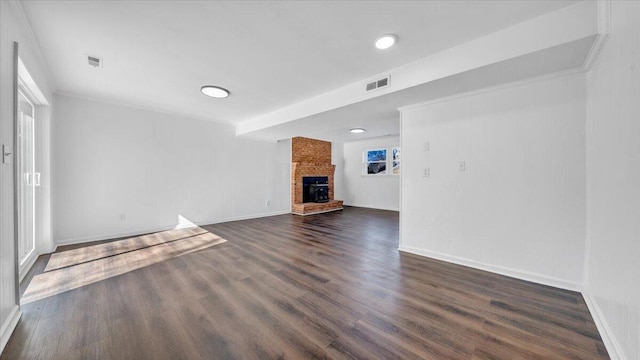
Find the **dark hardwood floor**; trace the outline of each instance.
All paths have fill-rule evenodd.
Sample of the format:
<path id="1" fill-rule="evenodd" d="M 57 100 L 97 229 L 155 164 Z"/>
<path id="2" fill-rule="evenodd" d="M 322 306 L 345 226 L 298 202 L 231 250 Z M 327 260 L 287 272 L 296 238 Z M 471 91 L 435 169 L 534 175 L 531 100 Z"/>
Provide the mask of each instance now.
<path id="1" fill-rule="evenodd" d="M 398 214 L 394 212 L 347 207 L 342 211 L 304 217 L 287 215 L 219 224 L 201 227 L 228 241 L 193 252 L 176 252 L 168 259 L 74 289 L 23 304 L 23 316 L 2 355 L 2 359 L 299 359 L 307 358 L 376 359 L 607 359 L 607 353 L 581 294 L 535 284 L 477 270 L 398 252 Z M 27 279 L 42 275 L 49 256 L 42 256 Z M 116 250 L 110 261 L 120 261 Z M 94 266 L 93 271 L 100 272 L 102 267 Z"/>

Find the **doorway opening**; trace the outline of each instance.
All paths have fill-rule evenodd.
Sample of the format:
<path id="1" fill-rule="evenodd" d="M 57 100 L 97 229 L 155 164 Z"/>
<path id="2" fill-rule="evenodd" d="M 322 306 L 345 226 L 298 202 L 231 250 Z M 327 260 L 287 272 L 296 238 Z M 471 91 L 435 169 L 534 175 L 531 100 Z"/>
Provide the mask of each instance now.
<path id="1" fill-rule="evenodd" d="M 16 257 L 18 266 L 18 282 L 22 281 L 33 265 L 40 254 L 50 251 L 51 247 L 49 243 L 51 239 L 50 228 L 50 195 L 49 191 L 50 141 L 50 112 L 49 103 L 19 57 L 17 61 L 16 107 L 14 127 L 15 175 L 14 180 L 15 202 Z"/>

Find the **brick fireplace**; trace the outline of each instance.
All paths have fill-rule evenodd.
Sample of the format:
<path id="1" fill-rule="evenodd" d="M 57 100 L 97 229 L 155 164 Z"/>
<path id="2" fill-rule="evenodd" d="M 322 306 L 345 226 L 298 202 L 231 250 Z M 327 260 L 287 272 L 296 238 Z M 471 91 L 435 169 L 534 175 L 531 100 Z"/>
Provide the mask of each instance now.
<path id="1" fill-rule="evenodd" d="M 305 215 L 343 209 L 343 200 L 334 200 L 334 181 L 335 165 L 331 165 L 331 143 L 324 141 L 300 137 L 296 137 L 291 140 L 292 148 L 291 189 L 292 213 L 300 215 Z M 303 202 L 303 177 L 327 177 L 329 188 L 329 202 Z"/>

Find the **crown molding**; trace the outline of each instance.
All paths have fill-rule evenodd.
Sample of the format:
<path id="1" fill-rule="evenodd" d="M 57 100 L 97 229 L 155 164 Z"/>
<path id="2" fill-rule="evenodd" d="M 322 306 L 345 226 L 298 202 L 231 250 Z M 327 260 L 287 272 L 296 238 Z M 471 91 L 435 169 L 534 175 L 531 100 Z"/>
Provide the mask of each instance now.
<path id="1" fill-rule="evenodd" d="M 53 93 L 57 96 L 61 96 L 74 99 L 96 102 L 116 106 L 126 107 L 134 109 L 158 113 L 184 118 L 209 122 L 232 127 L 235 129 L 235 124 L 231 122 L 226 122 L 221 120 L 174 111 L 163 109 L 159 107 L 135 104 L 130 102 L 120 101 L 83 95 L 75 93 L 57 90 Z"/>

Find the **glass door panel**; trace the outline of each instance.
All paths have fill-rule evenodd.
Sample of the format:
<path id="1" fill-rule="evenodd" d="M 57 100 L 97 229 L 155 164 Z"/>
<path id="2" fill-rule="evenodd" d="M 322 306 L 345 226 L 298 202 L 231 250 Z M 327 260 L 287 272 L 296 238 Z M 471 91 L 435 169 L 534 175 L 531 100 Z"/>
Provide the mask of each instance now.
<path id="1" fill-rule="evenodd" d="M 35 182 L 36 178 L 35 167 L 34 106 L 26 97 L 21 90 L 19 94 L 17 150 L 18 172 L 21 175 L 17 185 L 19 193 L 18 202 L 18 222 L 19 226 L 18 233 L 18 252 L 20 266 L 24 263 L 35 248 Z"/>

